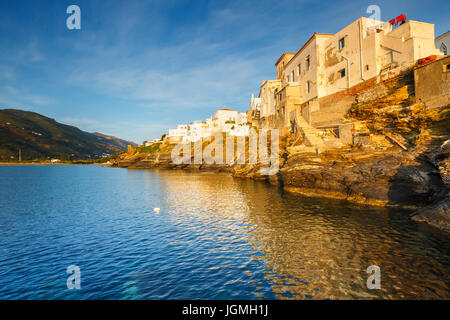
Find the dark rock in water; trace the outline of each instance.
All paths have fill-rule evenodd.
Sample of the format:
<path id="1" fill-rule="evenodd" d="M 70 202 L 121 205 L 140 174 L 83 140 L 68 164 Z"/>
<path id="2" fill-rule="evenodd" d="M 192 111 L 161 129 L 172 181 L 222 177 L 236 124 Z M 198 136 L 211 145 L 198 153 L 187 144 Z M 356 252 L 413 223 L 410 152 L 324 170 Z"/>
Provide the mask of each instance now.
<path id="1" fill-rule="evenodd" d="M 450 151 L 450 140 L 447 140 L 437 149 L 427 155 L 427 157 L 432 164 L 436 167 L 442 180 L 442 184 L 441 189 L 433 204 L 426 208 L 418 211 L 412 218 L 414 221 L 426 222 L 437 227 L 450 231 L 450 157 L 449 159 Z"/>
<path id="2" fill-rule="evenodd" d="M 338 159 L 340 151 L 336 153 L 330 152 L 321 155 L 307 154 L 297 158 L 293 161 L 288 160 L 286 166 L 281 169 L 282 180 L 286 190 L 307 194 L 314 193 L 313 189 L 319 191 L 320 196 L 329 193 L 334 197 L 367 204 L 384 205 L 420 206 L 429 201 L 442 185 L 441 181 L 437 176 L 439 172 L 430 164 L 418 161 L 410 154 L 399 152 L 395 150 L 378 154 L 367 150 L 359 152 L 347 152 L 345 159 Z"/>
<path id="3" fill-rule="evenodd" d="M 195 171 L 228 172 L 235 177 L 265 180 L 274 185 L 280 186 L 287 191 L 313 197 L 336 198 L 369 205 L 398 206 L 421 209 L 413 219 L 426 222 L 444 229 L 450 229 L 448 185 L 449 180 L 448 142 L 436 148 L 421 146 L 405 151 L 398 147 L 393 147 L 387 150 L 375 151 L 367 148 L 345 149 L 329 148 L 319 154 L 303 149 L 291 149 L 282 164 L 279 173 L 268 176 L 261 172 L 268 165 L 254 164 L 233 165 L 207 164 L 175 164 L 171 162 L 170 152 L 151 154 L 133 154 L 123 158 L 116 166 L 134 168 L 159 168 Z M 432 205 L 423 209 L 428 204 Z"/>
<path id="4" fill-rule="evenodd" d="M 432 225 L 445 230 L 450 231 L 450 195 L 449 193 L 441 200 L 436 201 L 435 203 L 426 208 L 419 211 L 412 217 L 413 220 L 421 222 L 426 222 Z"/>
<path id="5" fill-rule="evenodd" d="M 275 185 L 281 187 L 283 187 L 283 182 L 281 174 L 278 172 L 277 174 L 271 175 L 270 175 L 268 179 L 270 184 Z"/>
<path id="6" fill-rule="evenodd" d="M 196 170 L 226 171 L 237 177 L 264 180 L 285 190 L 311 197 L 321 197 L 341 199 L 370 205 L 391 206 L 399 206 L 420 209 L 414 218 L 446 229 L 449 225 L 449 202 L 448 198 L 450 181 L 450 139 L 450 104 L 430 106 L 421 101 L 416 101 L 413 72 L 409 69 L 397 77 L 381 82 L 375 86 L 362 90 L 350 97 L 354 102 L 340 121 L 338 134 L 326 126 L 337 126 L 335 122 L 313 127 L 301 121 L 291 131 L 281 134 L 279 142 L 279 172 L 274 175 L 264 175 L 267 165 L 255 164 L 213 165 L 200 164 L 170 166 L 170 156 L 174 146 L 169 140 L 160 142 L 154 152 L 143 157 L 139 155 L 142 149 L 131 150 L 121 156 L 116 166 L 140 165 L 145 162 L 144 166 Z M 250 159 L 250 151 L 245 150 L 245 160 Z M 202 147 L 206 147 L 208 143 L 203 142 Z"/>

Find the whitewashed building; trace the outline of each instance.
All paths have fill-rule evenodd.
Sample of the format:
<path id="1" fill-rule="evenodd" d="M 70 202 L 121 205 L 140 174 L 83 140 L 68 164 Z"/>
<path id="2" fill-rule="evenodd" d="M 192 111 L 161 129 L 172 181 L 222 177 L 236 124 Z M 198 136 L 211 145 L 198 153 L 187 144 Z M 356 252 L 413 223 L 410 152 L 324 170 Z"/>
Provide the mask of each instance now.
<path id="1" fill-rule="evenodd" d="M 238 116 L 238 112 L 237 110 L 225 109 L 220 109 L 216 111 L 215 116 L 216 121 L 217 119 L 217 124 L 219 128 L 223 128 L 224 123 L 225 124 L 236 124 L 237 122 Z"/>
<path id="2" fill-rule="evenodd" d="M 255 112 L 260 110 L 261 100 L 261 98 L 257 97 L 256 99 L 254 95 L 252 92 L 250 107 L 252 112 Z"/>
<path id="3" fill-rule="evenodd" d="M 225 124 L 223 127 L 223 132 L 227 133 L 227 135 L 234 136 L 245 136 L 249 135 L 250 129 L 250 127 L 246 125 L 230 124 Z"/>
<path id="4" fill-rule="evenodd" d="M 170 142 L 174 142 L 187 141 L 188 139 L 189 130 L 188 125 L 180 124 L 182 125 L 178 125 L 176 129 L 169 129 L 169 132 L 167 136 Z"/>
<path id="5" fill-rule="evenodd" d="M 439 35 L 441 36 L 436 37 L 435 42 L 436 48 L 444 55 L 449 55 L 450 49 L 450 31 L 448 31 L 443 34 Z"/>
<path id="6" fill-rule="evenodd" d="M 178 125 L 176 129 L 169 129 L 169 133 L 168 136 L 173 137 L 182 137 L 187 136 L 188 132 L 188 126 L 186 125 Z"/>
<path id="7" fill-rule="evenodd" d="M 201 121 L 197 121 L 189 125 L 189 132 L 188 136 L 186 140 L 190 142 L 195 142 L 210 136 L 210 132 L 209 125 L 206 123 Z"/>
<path id="8" fill-rule="evenodd" d="M 247 114 L 245 113 L 240 113 L 238 114 L 237 123 L 239 125 L 243 125 L 247 124 L 248 120 L 247 119 Z"/>

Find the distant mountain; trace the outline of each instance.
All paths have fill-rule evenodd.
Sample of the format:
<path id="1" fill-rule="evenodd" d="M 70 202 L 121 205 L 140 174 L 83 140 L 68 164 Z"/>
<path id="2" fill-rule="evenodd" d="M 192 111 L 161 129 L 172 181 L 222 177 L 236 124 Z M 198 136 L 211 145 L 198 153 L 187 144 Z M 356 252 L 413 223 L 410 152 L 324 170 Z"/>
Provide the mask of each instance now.
<path id="1" fill-rule="evenodd" d="M 135 143 L 99 133 L 89 133 L 72 126 L 59 123 L 52 119 L 33 112 L 11 109 L 2 109 L 0 112 L 0 159 L 11 159 L 12 155 L 16 160 L 18 156 L 18 150 L 21 149 L 22 159 L 57 157 L 82 159 L 91 158 L 97 158 L 109 154 L 114 154 L 126 150 L 128 145 L 136 145 Z"/>

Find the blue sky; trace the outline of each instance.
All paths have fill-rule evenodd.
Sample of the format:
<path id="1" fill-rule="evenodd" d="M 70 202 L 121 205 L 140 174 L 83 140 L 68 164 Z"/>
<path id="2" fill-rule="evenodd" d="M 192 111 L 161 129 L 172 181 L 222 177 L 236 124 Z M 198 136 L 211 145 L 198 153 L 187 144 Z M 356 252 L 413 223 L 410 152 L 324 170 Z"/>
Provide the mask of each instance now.
<path id="1" fill-rule="evenodd" d="M 235 108 L 241 111 L 248 109 L 251 93 L 257 94 L 262 80 L 275 78 L 275 61 L 285 51 L 296 52 L 313 32 L 334 33 L 362 16 L 369 16 L 365 9 L 372 4 L 380 5 L 382 20 L 387 20 L 407 11 L 409 19 L 434 23 L 436 36 L 450 30 L 449 5 L 448 0 L 408 1 L 290 1 L 276 0 L 272 1 L 222 0 L 209 1 L 159 0 L 154 1 L 72 0 L 37 1 L 1 0 L 0 5 L 0 108 L 14 108 L 34 111 L 91 132 L 96 131 L 139 142 L 158 137 L 176 124 L 205 119 L 221 107 Z M 81 9 L 81 30 L 68 30 L 66 26 L 66 7 L 76 3 Z"/>

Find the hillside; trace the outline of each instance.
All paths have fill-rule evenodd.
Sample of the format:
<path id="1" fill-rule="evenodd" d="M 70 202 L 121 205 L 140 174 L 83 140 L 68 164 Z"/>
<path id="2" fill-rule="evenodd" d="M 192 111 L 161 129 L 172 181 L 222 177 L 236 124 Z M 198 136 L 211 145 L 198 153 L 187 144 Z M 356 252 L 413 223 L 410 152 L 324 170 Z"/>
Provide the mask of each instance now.
<path id="1" fill-rule="evenodd" d="M 125 150 L 129 144 L 134 145 L 134 143 L 99 133 L 89 133 L 72 126 L 59 123 L 53 119 L 41 115 L 33 112 L 11 109 L 2 109 L 0 112 L 0 160 L 6 160 L 17 159 L 18 155 L 18 150 L 21 149 L 23 160 L 49 157 L 83 159 L 88 158 L 97 158 L 109 154 L 114 154 Z"/>

